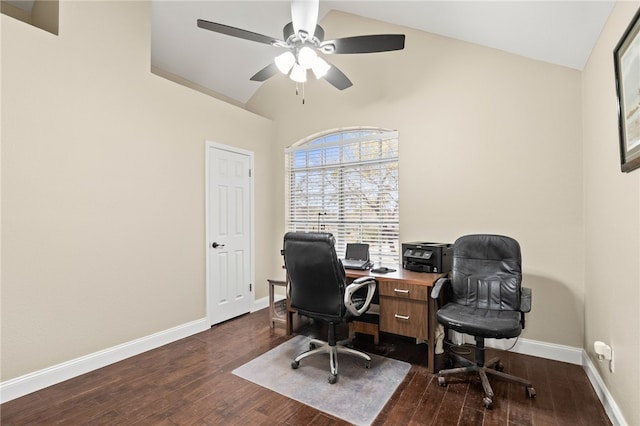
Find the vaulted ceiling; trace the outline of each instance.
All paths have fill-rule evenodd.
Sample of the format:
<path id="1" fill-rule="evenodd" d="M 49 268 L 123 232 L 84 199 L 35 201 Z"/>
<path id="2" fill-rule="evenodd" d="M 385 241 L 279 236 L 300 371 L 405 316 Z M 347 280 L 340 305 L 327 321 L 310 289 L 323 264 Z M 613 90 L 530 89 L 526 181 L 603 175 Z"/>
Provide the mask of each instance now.
<path id="1" fill-rule="evenodd" d="M 580 70 L 584 67 L 615 2 L 611 1 L 547 1 L 543 0 L 529 1 L 371 1 L 367 0 L 325 1 L 320 0 L 319 22 L 332 9 L 368 18 L 408 27 L 498 49 L 530 58 Z M 283 49 L 232 37 L 197 28 L 196 19 L 203 19 L 282 39 L 282 27 L 291 20 L 290 1 L 186 1 L 152 0 L 152 22 L 151 57 L 152 67 L 189 81 L 240 104 L 245 104 L 262 84 L 248 79 L 270 62 Z M 341 36 L 357 35 L 345 30 Z"/>

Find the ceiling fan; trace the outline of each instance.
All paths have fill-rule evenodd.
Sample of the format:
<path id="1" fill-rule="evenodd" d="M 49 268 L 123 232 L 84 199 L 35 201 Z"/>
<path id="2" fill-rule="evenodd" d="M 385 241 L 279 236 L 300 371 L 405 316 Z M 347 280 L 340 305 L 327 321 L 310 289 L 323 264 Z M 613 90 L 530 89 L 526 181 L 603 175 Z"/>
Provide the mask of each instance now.
<path id="1" fill-rule="evenodd" d="M 348 37 L 324 41 L 324 30 L 317 24 L 319 5 L 319 0 L 292 0 L 291 7 L 291 21 L 283 27 L 283 40 L 278 39 L 249 31 L 201 19 L 196 20 L 198 27 L 230 36 L 283 48 L 285 52 L 275 57 L 274 61 L 253 75 L 249 80 L 262 82 L 280 72 L 288 75 L 293 80 L 299 83 L 306 82 L 308 69 L 312 71 L 316 78 L 323 78 L 339 90 L 343 90 L 353 85 L 348 77 L 337 68 L 323 59 L 318 53 L 329 55 L 334 54 L 372 53 L 399 50 L 404 48 L 405 34 L 389 34 L 367 35 Z"/>

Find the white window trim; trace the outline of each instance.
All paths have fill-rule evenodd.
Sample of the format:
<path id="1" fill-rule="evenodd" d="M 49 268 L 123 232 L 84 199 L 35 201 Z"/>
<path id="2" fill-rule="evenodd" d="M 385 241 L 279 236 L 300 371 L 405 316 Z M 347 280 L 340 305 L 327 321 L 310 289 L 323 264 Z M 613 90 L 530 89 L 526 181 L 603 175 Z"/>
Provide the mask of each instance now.
<path id="1" fill-rule="evenodd" d="M 333 232 L 336 237 L 338 254 L 341 255 L 347 242 L 362 242 L 369 243 L 371 247 L 372 260 L 378 265 L 397 266 L 400 261 L 398 194 L 399 194 L 398 169 L 399 164 L 398 145 L 398 132 L 372 128 L 349 128 L 320 133 L 307 138 L 285 149 L 285 168 L 286 226 L 288 230 Z M 340 174 L 341 180 L 345 173 L 352 173 L 361 166 L 365 167 L 379 165 L 390 164 L 396 187 L 384 194 L 391 199 L 394 207 L 388 218 L 379 217 L 373 221 L 360 219 L 356 221 L 342 221 L 341 217 L 350 216 L 345 207 L 345 203 L 354 201 L 350 195 L 337 190 L 339 201 L 333 210 L 339 213 L 323 215 L 320 213 L 321 207 L 317 206 L 317 218 L 310 213 L 305 219 L 304 213 L 295 225 L 291 216 L 294 212 L 291 205 L 293 154 L 297 152 L 310 152 L 316 148 L 323 153 L 321 163 L 309 165 L 310 158 L 306 157 L 304 166 L 295 168 L 295 172 L 310 173 L 301 177 L 308 182 L 313 176 L 321 177 L 324 187 L 327 177 L 336 172 Z M 358 157 L 356 161 L 345 162 L 325 163 L 327 152 L 324 150 L 336 147 L 346 147 L 350 144 L 357 145 L 360 150 L 374 140 L 382 148 L 386 141 L 392 141 L 390 146 L 394 155 L 364 160 Z M 354 132 L 365 132 L 367 131 L 379 133 L 375 136 L 369 135 L 342 139 L 343 135 Z M 336 193 L 321 190 L 317 194 L 325 208 L 326 198 L 336 197 Z M 327 142 L 318 142 L 324 138 L 330 137 L 341 134 L 340 140 Z M 298 202 L 308 201 L 312 198 L 307 191 L 303 189 L 298 191 L 305 194 Z M 377 229 L 365 226 L 377 223 L 392 227 L 385 229 L 381 226 Z M 359 241 L 353 241 L 353 234 L 360 235 Z M 380 212 L 382 206 L 374 206 L 373 210 Z M 364 173 L 376 173 L 374 168 Z M 359 215 L 368 214 L 365 209 Z M 307 204 L 309 210 L 315 209 Z M 382 211 L 383 216 L 390 213 Z M 345 153 L 341 150 L 341 155 Z"/>

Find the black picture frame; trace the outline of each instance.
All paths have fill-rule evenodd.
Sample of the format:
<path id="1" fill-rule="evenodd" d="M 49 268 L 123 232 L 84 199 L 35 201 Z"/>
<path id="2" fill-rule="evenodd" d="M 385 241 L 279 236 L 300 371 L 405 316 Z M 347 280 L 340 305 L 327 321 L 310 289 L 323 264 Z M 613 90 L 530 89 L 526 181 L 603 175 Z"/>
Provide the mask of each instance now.
<path id="1" fill-rule="evenodd" d="M 614 50 L 614 63 L 618 109 L 618 120 L 621 166 L 622 172 L 629 172 L 640 167 L 640 8 L 633 18 Z"/>

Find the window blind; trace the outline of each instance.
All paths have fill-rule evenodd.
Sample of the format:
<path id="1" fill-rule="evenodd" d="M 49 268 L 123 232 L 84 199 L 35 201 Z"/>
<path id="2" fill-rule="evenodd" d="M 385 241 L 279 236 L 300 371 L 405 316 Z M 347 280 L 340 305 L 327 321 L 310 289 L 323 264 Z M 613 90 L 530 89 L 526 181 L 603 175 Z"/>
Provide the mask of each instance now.
<path id="1" fill-rule="evenodd" d="M 328 134 L 286 150 L 286 217 L 287 229 L 291 231 L 316 231 L 331 232 L 335 236 L 338 255 L 342 257 L 347 243 L 360 242 L 369 244 L 371 260 L 377 265 L 398 265 L 400 260 L 398 193 L 398 132 L 393 132 L 367 129 Z"/>

